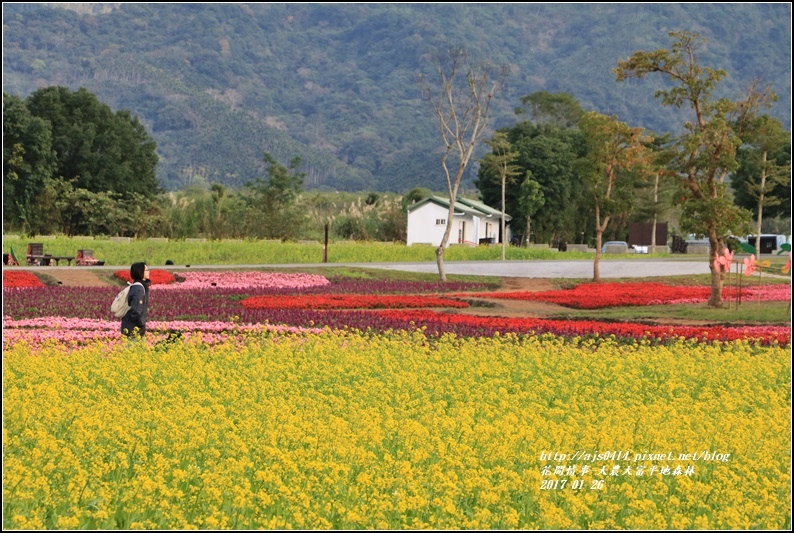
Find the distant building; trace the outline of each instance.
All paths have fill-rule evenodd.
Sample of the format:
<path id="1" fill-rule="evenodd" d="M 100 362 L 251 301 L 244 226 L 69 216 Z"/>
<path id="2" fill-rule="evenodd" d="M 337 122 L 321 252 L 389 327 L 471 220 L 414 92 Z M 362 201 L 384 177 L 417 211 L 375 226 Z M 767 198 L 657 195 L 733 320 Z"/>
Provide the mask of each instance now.
<path id="1" fill-rule="evenodd" d="M 407 236 L 407 245 L 420 244 L 440 245 L 447 225 L 452 223 L 452 227 L 448 244 L 494 244 L 501 243 L 501 212 L 478 201 L 461 198 L 456 199 L 453 221 L 447 220 L 449 212 L 450 199 L 434 196 L 430 196 L 408 207 Z M 506 228 L 508 243 L 510 236 L 509 226 Z M 505 215 L 505 220 L 508 224 L 512 217 Z"/>

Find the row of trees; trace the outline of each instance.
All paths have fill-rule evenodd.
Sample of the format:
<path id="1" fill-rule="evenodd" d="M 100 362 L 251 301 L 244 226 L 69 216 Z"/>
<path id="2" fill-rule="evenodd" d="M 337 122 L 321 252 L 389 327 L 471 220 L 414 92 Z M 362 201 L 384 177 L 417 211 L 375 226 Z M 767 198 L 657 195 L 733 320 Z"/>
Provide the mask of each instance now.
<path id="1" fill-rule="evenodd" d="M 292 203 L 279 206 L 277 216 L 269 217 L 259 202 L 269 191 L 255 191 L 249 187 L 234 190 L 215 183 L 208 188 L 194 186 L 178 191 L 161 193 L 151 200 L 140 198 L 122 203 L 105 193 L 94 194 L 74 187 L 67 182 L 52 180 L 43 195 L 38 198 L 42 213 L 32 234 L 49 234 L 127 236 L 135 238 L 164 237 L 171 238 L 244 239 L 321 240 L 327 223 L 332 237 L 347 240 L 368 241 L 405 242 L 407 219 L 403 196 L 385 193 L 324 193 L 300 192 Z M 73 230 L 88 227 L 91 231 Z M 422 197 L 431 191 L 421 192 Z"/>
<path id="2" fill-rule="evenodd" d="M 680 230 L 709 238 L 712 286 L 710 305 L 721 306 L 723 272 L 714 266 L 714 259 L 724 250 L 728 236 L 750 233 L 750 209 L 757 210 L 755 233 L 760 234 L 763 213 L 790 216 L 790 135 L 778 120 L 760 113 L 776 97 L 770 89 L 755 84 L 738 100 L 715 97 L 716 88 L 727 73 L 706 67 L 698 63 L 698 52 L 705 40 L 690 32 L 672 32 L 672 48 L 646 52 L 641 51 L 618 63 L 614 71 L 618 82 L 660 74 L 670 88 L 656 92 L 663 105 L 687 110 L 691 114 L 677 137 L 659 135 L 622 123 L 615 117 L 584 111 L 570 95 L 533 94 L 522 100 L 532 119 L 498 132 L 490 143 L 492 151 L 481 166 L 477 185 L 486 204 L 501 205 L 519 226 L 526 222 L 526 240 L 530 235 L 530 220 L 534 219 L 534 238 L 541 241 L 575 241 L 579 229 L 595 235 L 596 251 L 593 279 L 598 280 L 602 235 L 626 225 L 630 218 L 653 222 L 674 204 L 680 208 Z M 506 181 L 513 180 L 512 186 L 505 192 Z"/>
<path id="3" fill-rule="evenodd" d="M 145 204 L 161 191 L 155 173 L 157 163 L 156 144 L 139 121 L 127 111 L 114 112 L 85 89 L 72 92 L 64 87 L 48 87 L 36 91 L 23 101 L 15 96 L 3 93 L 3 224 L 30 232 L 37 232 L 60 223 L 63 233 L 82 233 L 111 231 L 135 219 L 135 210 L 145 209 Z M 98 220 L 105 217 L 114 221 L 103 222 Z"/>

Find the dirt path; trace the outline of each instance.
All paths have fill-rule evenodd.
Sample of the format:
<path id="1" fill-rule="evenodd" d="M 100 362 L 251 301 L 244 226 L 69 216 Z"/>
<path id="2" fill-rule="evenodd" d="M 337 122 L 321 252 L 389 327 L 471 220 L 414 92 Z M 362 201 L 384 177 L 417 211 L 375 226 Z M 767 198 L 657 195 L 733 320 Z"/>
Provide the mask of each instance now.
<path id="1" fill-rule="evenodd" d="M 54 269 L 41 272 L 55 279 L 60 285 L 67 286 L 97 287 L 110 286 L 110 284 L 102 280 L 94 273 L 88 270 L 56 270 Z"/>
<path id="2" fill-rule="evenodd" d="M 542 302 L 523 300 L 493 299 L 479 298 L 471 302 L 471 307 L 454 311 L 461 314 L 484 316 L 495 316 L 513 318 L 541 318 L 554 313 L 565 311 L 564 307 L 554 304 Z M 550 280 L 541 278 L 527 278 L 509 277 L 502 279 L 502 287 L 495 292 L 539 292 L 555 289 Z"/>
<path id="3" fill-rule="evenodd" d="M 506 277 L 502 279 L 502 288 L 497 292 L 538 292 L 542 291 L 553 290 L 554 288 L 550 280 L 541 278 L 530 278 Z"/>

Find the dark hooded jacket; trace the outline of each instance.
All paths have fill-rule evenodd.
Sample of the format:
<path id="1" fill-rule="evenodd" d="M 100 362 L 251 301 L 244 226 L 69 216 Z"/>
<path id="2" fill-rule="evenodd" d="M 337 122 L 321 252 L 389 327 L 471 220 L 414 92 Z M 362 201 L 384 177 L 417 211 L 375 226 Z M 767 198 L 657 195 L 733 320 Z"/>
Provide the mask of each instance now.
<path id="1" fill-rule="evenodd" d="M 148 306 L 148 301 L 150 282 L 148 279 L 134 283 L 130 288 L 127 302 L 130 307 L 129 311 L 123 317 L 121 323 L 121 330 L 124 335 L 131 336 L 136 334 L 142 336 L 146 334 L 146 329 Z"/>

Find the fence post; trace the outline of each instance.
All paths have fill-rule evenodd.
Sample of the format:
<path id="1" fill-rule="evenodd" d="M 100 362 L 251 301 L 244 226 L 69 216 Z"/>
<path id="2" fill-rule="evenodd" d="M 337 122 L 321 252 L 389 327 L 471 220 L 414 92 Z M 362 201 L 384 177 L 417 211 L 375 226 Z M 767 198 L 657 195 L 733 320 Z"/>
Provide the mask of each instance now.
<path id="1" fill-rule="evenodd" d="M 328 224 L 325 224 L 324 231 L 324 236 L 323 259 L 323 263 L 327 263 L 328 261 Z"/>

